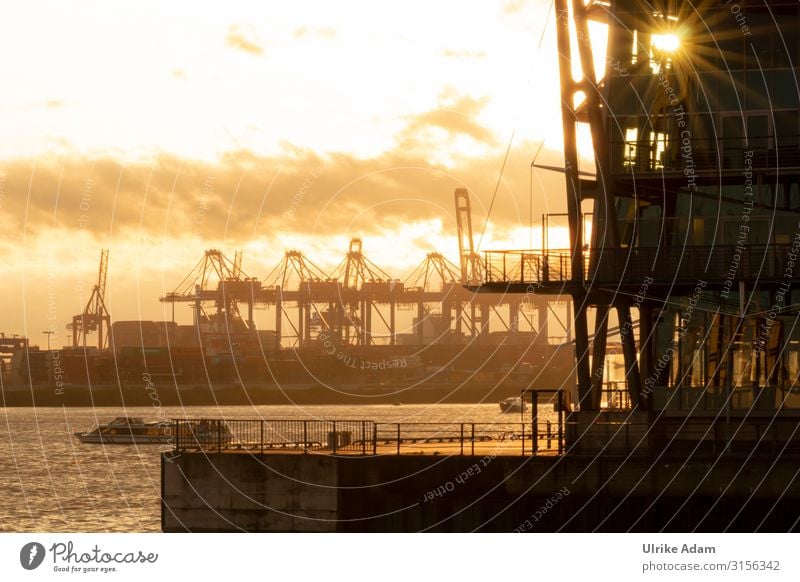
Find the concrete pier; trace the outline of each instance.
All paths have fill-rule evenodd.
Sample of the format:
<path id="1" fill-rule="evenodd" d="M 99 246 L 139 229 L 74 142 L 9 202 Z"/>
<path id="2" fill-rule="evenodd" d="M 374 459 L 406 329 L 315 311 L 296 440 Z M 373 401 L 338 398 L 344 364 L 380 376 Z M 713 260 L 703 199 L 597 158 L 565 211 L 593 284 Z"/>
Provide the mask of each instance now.
<path id="1" fill-rule="evenodd" d="M 168 453 L 162 457 L 162 529 L 167 532 L 196 531 L 308 532 L 523 531 L 547 532 L 558 531 L 786 531 L 798 529 L 800 487 L 796 462 L 792 459 L 727 457 L 629 458 L 622 456 L 565 456 L 561 457 L 405 455 L 341 456 L 326 454 L 267 454 L 186 452 L 179 455 Z"/>

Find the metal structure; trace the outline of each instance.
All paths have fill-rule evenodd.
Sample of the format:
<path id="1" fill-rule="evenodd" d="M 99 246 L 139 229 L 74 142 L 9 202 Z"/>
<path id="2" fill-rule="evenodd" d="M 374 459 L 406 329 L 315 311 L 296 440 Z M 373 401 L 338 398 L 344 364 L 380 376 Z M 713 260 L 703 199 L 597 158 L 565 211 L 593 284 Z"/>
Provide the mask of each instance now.
<path id="1" fill-rule="evenodd" d="M 201 336 L 218 336 L 234 334 L 236 342 L 258 342 L 253 310 L 259 306 L 274 308 L 274 349 L 314 347 L 322 341 L 329 345 L 362 347 L 405 344 L 487 342 L 490 331 L 490 316 L 501 325 L 500 329 L 513 339 L 522 329 L 537 330 L 535 342 L 547 343 L 549 311 L 554 303 L 564 307 L 564 300 L 531 296 L 524 300 L 518 296 L 476 293 L 462 287 L 459 269 L 439 253 L 429 253 L 405 281 L 393 278 L 365 256 L 361 239 L 354 238 L 339 266 L 330 275 L 297 250 L 286 251 L 282 260 L 262 281 L 246 276 L 236 258 L 231 262 L 220 250 L 209 250 L 178 286 L 160 300 L 173 304 L 180 303 L 187 303 L 194 308 L 194 322 Z M 412 319 L 400 330 L 399 311 L 411 311 Z M 281 343 L 287 338 L 293 338 L 289 346 Z"/>
<path id="2" fill-rule="evenodd" d="M 567 250 L 500 251 L 487 253 L 483 287 L 521 292 L 534 282 L 542 293 L 570 293 L 576 306 L 574 326 L 580 409 L 599 410 L 610 311 L 617 312 L 628 389 L 633 406 L 641 410 L 706 408 L 730 411 L 731 407 L 779 409 L 800 404 L 793 388 L 800 373 L 800 338 L 792 321 L 800 304 L 800 277 L 793 268 L 800 243 L 797 209 L 800 205 L 800 94 L 795 81 L 800 54 L 800 8 L 796 2 L 738 2 L 735 11 L 723 0 L 638 2 L 631 0 L 586 3 L 581 0 L 555 0 L 570 246 Z M 589 21 L 595 19 L 608 26 L 606 69 L 597 75 Z M 594 174 L 579 171 L 577 136 L 580 125 L 590 129 L 594 153 Z M 591 204 L 591 239 L 583 240 L 584 211 Z M 630 310 L 637 309 L 640 330 L 637 344 Z M 594 314 L 595 330 L 590 357 L 589 311 Z M 574 60 L 580 62 L 581 76 L 574 78 Z"/>
<path id="3" fill-rule="evenodd" d="M 232 277 L 235 279 L 239 279 L 241 277 L 242 273 L 241 269 L 243 256 L 243 252 L 241 250 L 236 250 L 233 263 L 232 273 Z"/>
<path id="4" fill-rule="evenodd" d="M 461 284 L 474 286 L 480 283 L 484 270 L 481 258 L 474 245 L 473 236 L 471 206 L 468 189 L 458 188 L 454 193 L 458 236 L 461 279 Z"/>
<path id="5" fill-rule="evenodd" d="M 348 251 L 345 258 L 333 272 L 333 278 L 341 282 L 344 295 L 341 303 L 344 317 L 339 320 L 341 325 L 338 331 L 338 338 L 346 345 L 371 345 L 373 341 L 373 316 L 377 316 L 388 330 L 390 341 L 394 334 L 394 307 L 395 299 L 402 290 L 402 285 L 399 280 L 393 278 L 368 259 L 362 252 L 362 239 L 354 238 L 350 241 Z M 379 307 L 382 304 L 388 304 L 388 320 Z"/>
<path id="6" fill-rule="evenodd" d="M 201 332 L 219 334 L 246 333 L 254 330 L 253 309 L 256 297 L 261 287 L 260 282 L 247 276 L 241 269 L 241 254 L 237 253 L 235 260 L 231 261 L 219 249 L 210 249 L 205 252 L 202 258 L 174 290 L 160 300 L 173 304 L 173 318 L 175 303 L 190 303 L 194 309 L 194 324 Z M 240 309 L 242 303 L 247 309 L 245 320 Z"/>
<path id="7" fill-rule="evenodd" d="M 73 316 L 72 322 L 67 325 L 67 329 L 72 331 L 72 348 L 87 347 L 87 337 L 90 333 L 97 332 L 97 349 L 104 349 L 107 345 L 107 333 L 111 326 L 110 316 L 105 303 L 105 297 L 108 263 L 108 249 L 101 250 L 99 269 L 97 282 L 94 286 L 87 302 L 81 314 Z"/>
<path id="8" fill-rule="evenodd" d="M 296 249 L 285 252 L 284 258 L 265 278 L 259 303 L 275 306 L 275 320 L 274 324 L 276 349 L 280 349 L 283 335 L 283 321 L 287 320 L 298 340 L 298 346 L 303 347 L 321 332 L 327 333 L 337 328 L 342 315 L 338 307 L 342 294 L 341 285 Z M 295 303 L 298 312 L 295 325 L 287 308 L 288 303 Z"/>
<path id="9" fill-rule="evenodd" d="M 563 452 L 564 423 L 560 415 L 556 421 L 533 422 L 471 423 L 421 422 L 386 423 L 369 420 L 302 420 L 240 419 L 232 420 L 210 419 L 176 419 L 172 421 L 171 432 L 175 451 L 180 453 L 196 451 L 217 452 L 281 453 L 351 455 L 421 454 L 443 451 L 451 455 L 473 455 L 490 453 L 494 455 L 555 455 Z"/>
<path id="10" fill-rule="evenodd" d="M 487 321 L 491 306 L 488 301 L 482 301 L 479 296 L 465 289 L 461 283 L 462 275 L 456 266 L 439 253 L 427 253 L 425 260 L 417 266 L 404 283 L 406 295 L 416 306 L 415 331 L 418 343 L 424 343 L 425 329 L 426 324 L 432 331 L 432 336 L 439 341 L 447 342 L 452 332 L 454 338 L 460 338 L 466 331 L 470 338 L 477 338 L 488 333 L 488 326 L 482 326 L 480 321 Z"/>

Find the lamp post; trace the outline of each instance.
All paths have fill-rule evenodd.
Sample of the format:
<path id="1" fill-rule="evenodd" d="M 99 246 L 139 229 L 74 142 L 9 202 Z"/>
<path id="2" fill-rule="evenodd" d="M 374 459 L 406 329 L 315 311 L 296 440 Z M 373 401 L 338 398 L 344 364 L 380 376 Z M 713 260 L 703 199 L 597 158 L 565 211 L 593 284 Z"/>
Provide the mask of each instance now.
<path id="1" fill-rule="evenodd" d="M 47 351 L 49 352 L 51 348 L 50 341 L 50 336 L 52 336 L 55 332 L 52 330 L 46 330 L 41 332 L 47 336 Z"/>

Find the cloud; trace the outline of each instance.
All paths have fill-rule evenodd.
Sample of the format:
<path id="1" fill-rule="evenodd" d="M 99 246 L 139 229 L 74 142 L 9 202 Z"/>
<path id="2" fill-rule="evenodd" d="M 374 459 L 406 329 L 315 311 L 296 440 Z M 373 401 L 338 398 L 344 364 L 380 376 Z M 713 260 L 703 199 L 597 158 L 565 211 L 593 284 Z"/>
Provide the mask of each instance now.
<path id="1" fill-rule="evenodd" d="M 442 52 L 442 56 L 449 58 L 464 58 L 481 59 L 486 57 L 486 53 L 478 51 L 458 50 L 447 49 Z"/>
<path id="2" fill-rule="evenodd" d="M 302 236 L 329 235 L 355 236 L 376 233 L 399 224 L 440 218 L 448 230 L 453 230 L 453 190 L 465 186 L 472 192 L 477 221 L 484 214 L 499 174 L 502 152 L 488 159 L 461 159 L 450 169 L 431 163 L 426 155 L 393 150 L 377 157 L 364 159 L 344 154 L 319 155 L 308 150 L 276 157 L 260 157 L 248 152 L 232 152 L 213 165 L 163 155 L 153 161 L 122 164 L 113 159 L 51 160 L 17 160 L 3 164 L 3 239 L 10 243 L 22 234 L 45 237 L 54 229 L 106 239 L 128 239 L 143 236 L 161 236 L 177 240 L 186 238 L 244 243 L 284 233 Z M 513 148 L 491 219 L 496 223 L 511 228 L 527 221 L 530 156 L 537 144 L 521 143 Z M 537 207 L 533 215 L 562 210 L 562 176 L 543 172 L 534 183 Z M 539 162 L 558 164 L 558 154 L 540 156 Z"/>
<path id="3" fill-rule="evenodd" d="M 527 3 L 526 0 L 513 0 L 506 2 L 503 6 L 503 11 L 507 14 L 517 14 L 521 12 Z"/>
<path id="4" fill-rule="evenodd" d="M 263 48 L 255 41 L 249 38 L 236 26 L 229 27 L 226 39 L 226 45 L 232 48 L 257 56 L 263 54 Z"/>
<path id="5" fill-rule="evenodd" d="M 370 158 L 341 153 L 324 154 L 287 145 L 281 153 L 263 157 L 246 150 L 228 152 L 213 164 L 163 154 L 149 160 L 125 161 L 111 157 L 62 159 L 53 157 L 0 161 L 2 192 L 0 200 L 0 241 L 12 242 L 21 235 L 45 236 L 53 229 L 105 239 L 125 239 L 146 236 L 244 243 L 283 234 L 310 237 L 317 235 L 359 236 L 417 221 L 442 220 L 445 230 L 454 232 L 453 189 L 466 186 L 473 194 L 476 220 L 482 220 L 497 181 L 505 149 L 477 119 L 488 99 L 465 96 L 445 91 L 437 107 L 408 118 L 393 148 Z M 514 143 L 491 219 L 509 229 L 527 221 L 530 186 L 530 160 L 539 143 Z M 563 175 L 539 171 L 534 178 L 535 214 L 564 211 Z M 438 149 L 449 150 L 448 142 L 464 135 L 485 145 L 485 156 L 451 154 L 452 164 L 436 163 Z M 545 150 L 537 161 L 560 166 L 561 154 Z M 431 143 L 428 133 L 431 128 L 441 130 L 445 137 Z"/>
<path id="6" fill-rule="evenodd" d="M 307 38 L 310 34 L 314 34 L 316 37 L 324 39 L 334 39 L 337 33 L 335 28 L 329 27 L 310 29 L 307 27 L 299 27 L 293 31 L 293 37 L 296 39 L 300 39 Z"/>
<path id="7" fill-rule="evenodd" d="M 425 128 L 436 127 L 441 129 L 453 136 L 461 134 L 468 136 L 476 141 L 488 144 L 496 144 L 495 136 L 485 127 L 478 122 L 477 117 L 489 101 L 490 97 L 483 97 L 478 99 L 468 96 L 458 96 L 447 90 L 440 97 L 440 103 L 438 107 L 410 118 L 407 128 L 406 133 L 413 133 Z"/>
<path id="8" fill-rule="evenodd" d="M 48 108 L 55 109 L 62 108 L 64 105 L 63 101 L 58 100 L 54 99 L 52 99 L 45 102 L 45 106 Z"/>

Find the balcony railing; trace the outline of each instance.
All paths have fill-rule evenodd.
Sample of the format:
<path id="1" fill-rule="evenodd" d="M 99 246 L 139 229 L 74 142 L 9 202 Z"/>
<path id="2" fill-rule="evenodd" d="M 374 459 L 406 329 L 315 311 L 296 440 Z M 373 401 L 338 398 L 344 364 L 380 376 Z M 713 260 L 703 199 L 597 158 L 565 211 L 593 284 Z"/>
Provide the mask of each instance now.
<path id="1" fill-rule="evenodd" d="M 747 167 L 754 169 L 796 168 L 800 166 L 800 150 L 797 146 L 800 135 L 781 136 L 782 143 L 776 145 L 774 136 L 763 136 L 751 137 L 749 143 L 745 143 L 742 137 L 733 138 L 691 139 L 691 149 L 687 152 L 682 150 L 680 140 L 652 142 L 622 141 L 615 140 L 611 142 L 615 169 L 629 173 L 658 172 L 681 172 L 688 167 L 699 172 L 717 172 L 721 170 L 742 170 Z"/>
<path id="2" fill-rule="evenodd" d="M 708 283 L 724 283 L 730 280 L 730 286 L 739 281 L 783 280 L 785 274 L 794 279 L 793 269 L 800 247 L 790 244 L 762 245 L 689 246 L 637 247 L 585 252 L 583 263 L 583 280 L 599 284 L 629 284 L 640 285 L 646 281 L 662 284 L 695 284 L 702 280 Z M 485 251 L 486 270 L 484 284 L 523 284 L 544 285 L 563 284 L 571 281 L 571 252 L 567 250 L 509 250 L 507 251 Z"/>

